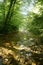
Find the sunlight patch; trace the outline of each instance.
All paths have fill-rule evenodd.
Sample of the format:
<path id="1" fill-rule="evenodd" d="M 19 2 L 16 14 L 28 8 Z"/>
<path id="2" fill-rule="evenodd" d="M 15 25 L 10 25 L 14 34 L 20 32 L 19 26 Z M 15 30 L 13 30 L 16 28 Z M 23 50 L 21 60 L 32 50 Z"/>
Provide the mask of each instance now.
<path id="1" fill-rule="evenodd" d="M 32 11 L 37 14 L 39 14 L 40 13 L 38 8 L 35 7 Z"/>

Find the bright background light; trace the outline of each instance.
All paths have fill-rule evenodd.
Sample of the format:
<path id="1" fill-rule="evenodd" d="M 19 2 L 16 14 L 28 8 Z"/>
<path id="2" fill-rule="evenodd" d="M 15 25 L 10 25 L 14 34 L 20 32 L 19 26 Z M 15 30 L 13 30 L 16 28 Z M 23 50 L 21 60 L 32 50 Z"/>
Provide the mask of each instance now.
<path id="1" fill-rule="evenodd" d="M 0 2 L 3 2 L 5 0 L 0 0 Z"/>
<path id="2" fill-rule="evenodd" d="M 29 5 L 27 1 L 20 9 L 22 15 L 27 15 L 29 11 L 31 11 L 33 9 L 34 5 L 32 4 L 34 4 L 34 0 L 32 0 Z"/>

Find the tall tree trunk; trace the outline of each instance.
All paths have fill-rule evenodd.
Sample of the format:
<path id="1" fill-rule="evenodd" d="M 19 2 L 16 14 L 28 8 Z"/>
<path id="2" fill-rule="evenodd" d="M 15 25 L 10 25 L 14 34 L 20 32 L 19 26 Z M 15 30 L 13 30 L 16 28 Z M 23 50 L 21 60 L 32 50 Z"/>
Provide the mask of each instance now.
<path id="1" fill-rule="evenodd" d="M 15 3 L 16 5 L 16 0 L 11 0 L 10 3 L 9 9 L 5 18 L 3 30 L 4 33 L 7 33 L 8 30 L 7 29 L 8 24 L 11 19 L 12 13 L 13 13 L 12 8 L 13 10 Z"/>

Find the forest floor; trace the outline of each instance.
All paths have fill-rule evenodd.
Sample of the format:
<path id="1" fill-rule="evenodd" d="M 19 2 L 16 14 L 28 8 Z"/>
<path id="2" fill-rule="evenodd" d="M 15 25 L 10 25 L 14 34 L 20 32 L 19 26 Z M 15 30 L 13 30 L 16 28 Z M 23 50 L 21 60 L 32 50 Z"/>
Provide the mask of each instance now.
<path id="1" fill-rule="evenodd" d="M 0 56 L 2 56 L 3 57 L 3 62 L 5 64 L 7 63 L 7 65 L 9 64 L 10 65 L 9 63 L 10 63 L 12 58 L 9 59 L 9 58 L 12 55 L 14 59 L 18 62 L 19 65 L 29 65 L 30 64 L 30 65 L 36 65 L 36 64 L 39 65 L 40 64 L 40 60 L 42 62 L 43 65 L 43 62 L 41 60 L 43 60 L 43 50 L 42 49 L 43 49 L 43 46 L 40 45 L 40 47 L 37 47 L 37 46 L 32 46 L 32 47 L 23 47 L 22 49 L 21 46 L 18 47 L 18 46 L 14 46 L 14 45 L 13 46 L 10 46 L 10 44 L 9 43 L 6 43 L 6 45 L 4 44 L 4 46 L 0 46 Z M 36 47 L 37 47 L 37 48 Z M 36 49 L 35 49 L 36 48 Z M 34 58 L 34 59 L 33 59 Z M 13 64 L 12 65 L 13 65 Z"/>
<path id="2" fill-rule="evenodd" d="M 19 44 L 15 44 L 15 41 L 14 43 L 11 39 L 12 37 L 8 40 L 9 37 L 6 39 L 6 38 L 1 36 L 0 41 L 0 56 L 2 56 L 3 60 L 3 65 L 43 65 L 43 45 L 34 45 L 30 46 L 21 44 L 17 45 Z M 10 39 L 11 41 L 10 42 L 6 42 L 9 41 Z M 3 41 L 3 39 L 4 39 L 4 40 Z M 21 43 L 22 43 L 22 42 L 21 41 Z"/>

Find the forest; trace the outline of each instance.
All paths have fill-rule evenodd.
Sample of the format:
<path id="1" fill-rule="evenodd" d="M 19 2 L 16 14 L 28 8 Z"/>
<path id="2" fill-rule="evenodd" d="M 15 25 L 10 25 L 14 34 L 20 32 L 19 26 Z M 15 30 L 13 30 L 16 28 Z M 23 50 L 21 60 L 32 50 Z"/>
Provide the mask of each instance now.
<path id="1" fill-rule="evenodd" d="M 43 0 L 0 0 L 0 65 L 43 65 Z"/>

